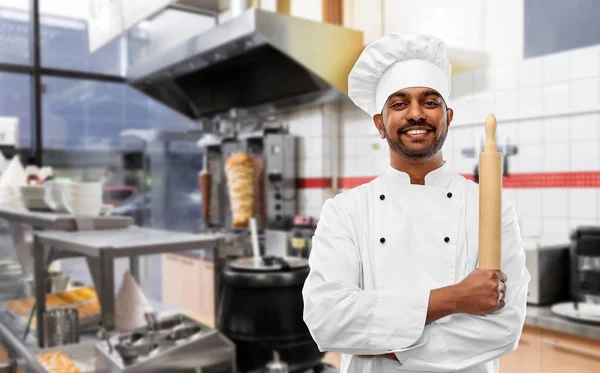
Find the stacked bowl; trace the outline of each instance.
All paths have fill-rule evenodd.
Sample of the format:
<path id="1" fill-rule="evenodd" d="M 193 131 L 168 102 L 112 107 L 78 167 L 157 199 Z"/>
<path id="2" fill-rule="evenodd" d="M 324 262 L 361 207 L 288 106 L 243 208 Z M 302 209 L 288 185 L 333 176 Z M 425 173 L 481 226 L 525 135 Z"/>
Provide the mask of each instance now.
<path id="1" fill-rule="evenodd" d="M 51 201 L 48 200 L 46 190 L 43 186 L 39 185 L 29 185 L 20 187 L 21 196 L 23 203 L 26 208 L 30 210 L 45 211 L 50 211 L 54 209 L 52 205 Z"/>
<path id="2" fill-rule="evenodd" d="M 103 194 L 103 184 L 100 182 L 78 182 L 73 184 L 72 182 L 70 192 L 67 199 L 67 207 L 73 215 L 78 215 L 97 216 L 101 211 L 103 203 L 102 192 Z"/>

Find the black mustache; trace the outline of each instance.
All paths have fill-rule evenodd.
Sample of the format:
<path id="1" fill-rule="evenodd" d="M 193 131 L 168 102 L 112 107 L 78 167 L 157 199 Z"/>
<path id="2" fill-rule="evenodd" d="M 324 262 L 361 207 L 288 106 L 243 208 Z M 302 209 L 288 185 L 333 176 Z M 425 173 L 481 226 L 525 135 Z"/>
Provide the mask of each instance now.
<path id="1" fill-rule="evenodd" d="M 435 131 L 436 127 L 431 124 L 427 123 L 412 123 L 399 128 L 397 131 L 398 135 L 409 130 L 412 128 L 425 128 L 432 131 Z"/>

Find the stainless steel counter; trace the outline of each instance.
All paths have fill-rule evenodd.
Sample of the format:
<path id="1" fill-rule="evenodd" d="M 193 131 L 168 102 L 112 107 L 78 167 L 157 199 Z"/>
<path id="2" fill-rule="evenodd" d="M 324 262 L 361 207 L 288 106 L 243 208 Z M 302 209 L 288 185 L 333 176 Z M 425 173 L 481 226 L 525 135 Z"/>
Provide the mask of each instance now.
<path id="1" fill-rule="evenodd" d="M 527 325 L 578 336 L 596 339 L 600 340 L 600 325 L 595 325 L 587 323 L 572 321 L 559 316 L 554 315 L 550 310 L 550 306 L 545 307 L 529 306 L 527 308 L 525 324 Z"/>
<path id="2" fill-rule="evenodd" d="M 4 310 L 0 310 L 0 344 L 4 346 L 9 353 L 10 357 L 18 361 L 19 367 L 24 369 L 26 373 L 48 373 L 38 362 L 36 358 L 36 353 L 40 351 L 35 335 L 30 333 L 26 340 L 23 339 L 25 324 L 17 320 L 14 320 L 11 315 Z M 155 300 L 149 299 L 154 310 L 159 313 L 166 312 L 174 312 L 173 308 Z M 80 338 L 80 343 L 93 343 L 101 340 L 93 333 L 83 333 Z"/>

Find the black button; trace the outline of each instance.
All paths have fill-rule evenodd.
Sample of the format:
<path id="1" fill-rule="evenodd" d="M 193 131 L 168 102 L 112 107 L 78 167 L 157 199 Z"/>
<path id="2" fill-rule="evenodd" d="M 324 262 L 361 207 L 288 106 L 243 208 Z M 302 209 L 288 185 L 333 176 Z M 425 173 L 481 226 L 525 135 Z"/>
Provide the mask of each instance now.
<path id="1" fill-rule="evenodd" d="M 380 240 L 381 243 L 385 243 L 385 238 L 383 237 L 381 237 Z"/>
<path id="2" fill-rule="evenodd" d="M 450 192 L 448 192 L 447 195 L 448 198 L 451 198 L 452 197 L 452 193 Z"/>
<path id="3" fill-rule="evenodd" d="M 446 243 L 450 241 L 449 237 L 445 237 L 444 240 Z"/>
<path id="4" fill-rule="evenodd" d="M 385 197 L 382 193 L 380 196 L 380 200 L 384 200 L 385 198 Z"/>

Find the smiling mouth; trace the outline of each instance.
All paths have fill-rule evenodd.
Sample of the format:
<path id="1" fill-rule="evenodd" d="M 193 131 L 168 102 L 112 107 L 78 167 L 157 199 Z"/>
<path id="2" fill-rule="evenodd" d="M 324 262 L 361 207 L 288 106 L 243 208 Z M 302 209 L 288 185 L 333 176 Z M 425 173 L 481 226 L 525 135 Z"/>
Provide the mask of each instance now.
<path id="1" fill-rule="evenodd" d="M 413 130 L 409 130 L 402 132 L 411 135 L 416 135 L 425 134 L 431 131 L 432 130 L 420 129 L 411 129 Z"/>
<path id="2" fill-rule="evenodd" d="M 434 130 L 429 128 L 419 127 L 421 128 L 410 128 L 400 133 L 400 136 L 407 137 L 411 140 L 422 140 L 426 138 L 431 134 L 435 131 Z"/>

